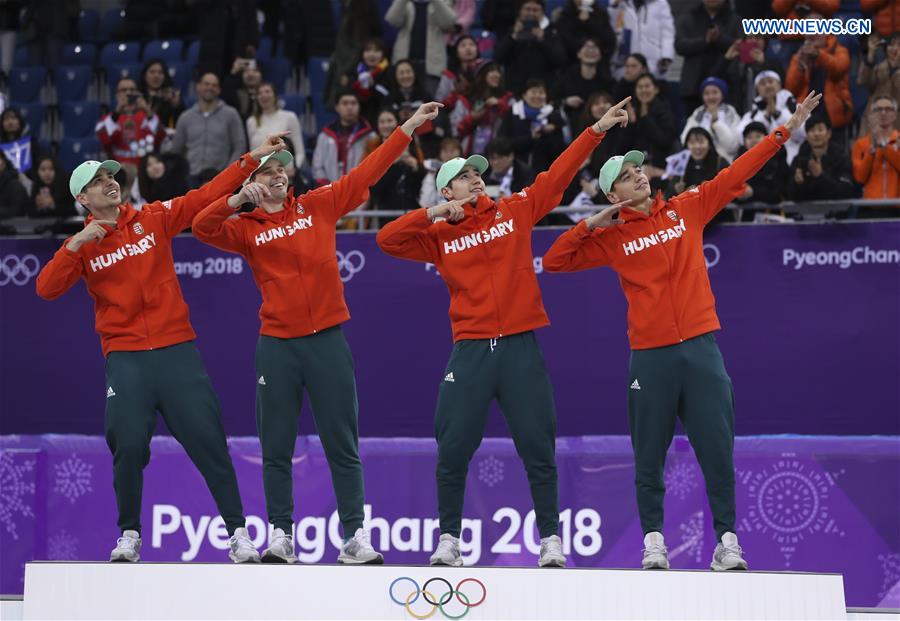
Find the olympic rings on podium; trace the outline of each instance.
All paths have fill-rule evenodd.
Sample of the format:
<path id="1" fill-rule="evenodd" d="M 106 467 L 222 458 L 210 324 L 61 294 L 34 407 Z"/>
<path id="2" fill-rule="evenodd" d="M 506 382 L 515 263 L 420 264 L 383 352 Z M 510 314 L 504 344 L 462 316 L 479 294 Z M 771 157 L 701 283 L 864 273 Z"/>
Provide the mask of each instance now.
<path id="1" fill-rule="evenodd" d="M 461 580 L 454 588 L 450 582 L 442 577 L 431 577 L 421 588 L 416 581 L 409 577 L 404 576 L 395 579 L 389 586 L 389 596 L 395 604 L 403 606 L 412 617 L 421 620 L 430 618 L 439 609 L 445 618 L 453 620 L 465 617 L 471 609 L 482 604 L 485 600 L 487 593 L 485 585 L 479 580 L 471 577 Z M 464 593 L 461 589 L 463 585 L 470 582 L 474 583 L 481 587 L 482 593 L 481 597 L 473 603 L 469 596 Z M 395 595 L 394 586 L 403 581 L 410 582 L 414 588 L 402 601 Z M 465 607 L 464 612 L 458 615 L 449 614 L 444 608 L 454 597 Z M 423 614 L 415 613 L 410 606 L 419 599 L 420 595 L 431 607 L 430 611 Z M 437 598 L 434 593 L 428 590 L 428 586 L 435 582 L 442 582 L 448 588 Z"/>

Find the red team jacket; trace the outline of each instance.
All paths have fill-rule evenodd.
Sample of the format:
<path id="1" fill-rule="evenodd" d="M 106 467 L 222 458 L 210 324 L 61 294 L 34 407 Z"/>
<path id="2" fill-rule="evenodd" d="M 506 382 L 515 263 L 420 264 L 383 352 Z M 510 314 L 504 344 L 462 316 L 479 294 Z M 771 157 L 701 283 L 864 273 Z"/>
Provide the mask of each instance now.
<path id="1" fill-rule="evenodd" d="M 388 224 L 378 232 L 377 241 L 384 252 L 393 256 L 435 264 L 450 293 L 450 316 L 454 340 L 491 338 L 519 333 L 549 325 L 534 270 L 531 234 L 534 224 L 555 208 L 582 163 L 600 142 L 606 133 L 595 134 L 589 127 L 574 141 L 546 172 L 539 174 L 532 185 L 511 196 L 495 201 L 484 195 L 479 196 L 475 205 L 464 205 L 465 218 L 458 223 L 442 222 L 432 224 L 425 209 L 415 210 Z"/>
<path id="2" fill-rule="evenodd" d="M 720 328 L 703 253 L 703 229 L 722 208 L 744 191 L 745 182 L 756 174 L 790 137 L 790 132 L 782 125 L 710 180 L 667 201 L 657 194 L 649 215 L 625 208 L 620 211 L 624 224 L 588 231 L 585 221 L 581 222 L 558 238 L 543 258 L 543 267 L 550 272 L 576 271 L 607 265 L 617 272 L 628 303 L 628 335 L 632 349 L 646 349 L 671 345 Z"/>
<path id="3" fill-rule="evenodd" d="M 195 336 L 175 272 L 171 248 L 171 238 L 190 226 L 193 218 L 202 208 L 221 196 L 229 194 L 256 168 L 257 164 L 247 153 L 204 186 L 172 200 L 146 204 L 139 212 L 127 203 L 120 206 L 116 226 L 100 242 L 83 244 L 75 253 L 66 248 L 69 238 L 44 267 L 38 277 L 36 285 L 37 295 L 49 301 L 64 293 L 83 277 L 89 293 L 95 302 L 96 330 L 100 336 L 104 357 L 111 351 L 151 350 L 193 340 Z"/>
<path id="4" fill-rule="evenodd" d="M 330 184 L 306 193 L 297 198 L 290 194 L 285 200 L 283 210 L 270 214 L 260 207 L 234 218 L 235 210 L 227 205 L 228 196 L 223 196 L 198 214 L 193 223 L 193 233 L 198 239 L 224 250 L 240 254 L 247 259 L 262 295 L 262 305 L 260 310 L 261 334 L 281 338 L 302 337 L 347 321 L 350 316 L 344 297 L 336 256 L 336 221 L 368 199 L 370 186 L 377 182 L 408 146 L 411 139 L 398 127 L 388 139 L 345 176 Z"/>

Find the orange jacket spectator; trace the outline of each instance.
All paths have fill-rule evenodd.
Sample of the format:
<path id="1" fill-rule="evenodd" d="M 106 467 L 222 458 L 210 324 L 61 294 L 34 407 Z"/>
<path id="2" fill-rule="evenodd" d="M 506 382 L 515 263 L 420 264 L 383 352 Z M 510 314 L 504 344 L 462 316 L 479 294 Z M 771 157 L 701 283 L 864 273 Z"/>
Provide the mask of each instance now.
<path id="1" fill-rule="evenodd" d="M 795 11 L 797 4 L 804 6 L 809 7 L 810 11 L 821 14 L 824 18 L 831 18 L 840 6 L 840 0 L 773 0 L 772 4 L 772 8 L 777 17 L 789 19 L 798 19 L 802 16 Z M 803 40 L 803 35 L 780 35 L 781 40 Z M 862 0 L 864 6 L 866 0 Z M 803 17 L 806 17 L 806 13 L 803 13 Z"/>
<path id="2" fill-rule="evenodd" d="M 894 33 L 900 31 L 900 3 L 896 0 L 861 0 L 860 5 L 863 12 L 871 16 L 874 23 L 875 31 L 883 37 L 889 37 Z"/>
<path id="3" fill-rule="evenodd" d="M 850 57 L 848 50 L 837 42 L 837 38 L 831 34 L 824 38 L 824 43 L 818 50 L 818 54 L 813 60 L 805 55 L 804 49 L 812 45 L 809 41 L 793 56 L 787 73 L 785 86 L 801 102 L 810 90 L 815 71 L 819 70 L 824 72 L 824 102 L 833 128 L 843 128 L 852 120 L 853 106 L 849 88 L 849 79 Z"/>
<path id="4" fill-rule="evenodd" d="M 873 149 L 871 133 L 857 140 L 853 145 L 852 156 L 853 175 L 857 182 L 863 185 L 863 198 L 868 199 L 890 198 L 894 199 L 900 197 L 900 131 L 893 129 L 886 145 Z"/>

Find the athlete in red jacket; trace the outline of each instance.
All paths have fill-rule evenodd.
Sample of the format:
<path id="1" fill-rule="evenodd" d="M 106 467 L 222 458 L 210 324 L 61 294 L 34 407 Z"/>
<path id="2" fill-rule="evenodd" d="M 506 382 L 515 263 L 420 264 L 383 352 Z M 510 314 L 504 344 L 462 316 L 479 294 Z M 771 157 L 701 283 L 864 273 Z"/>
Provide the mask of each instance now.
<path id="1" fill-rule="evenodd" d="M 531 233 L 534 224 L 555 208 L 584 160 L 614 125 L 627 123 L 626 100 L 612 107 L 596 124 L 584 130 L 546 172 L 539 174 L 531 186 L 496 202 L 485 195 L 482 175 L 489 165 L 483 156 L 456 158 L 443 164 L 437 175 L 437 188 L 449 203 L 426 209 L 415 210 L 386 225 L 376 237 L 381 249 L 392 256 L 434 263 L 449 290 L 454 347 L 439 389 L 435 425 L 438 447 L 437 484 L 441 534 L 439 545 L 429 562 L 436 565 L 462 565 L 459 542 L 465 482 L 469 463 L 481 441 L 490 402 L 497 397 L 528 475 L 541 541 L 539 566 L 563 567 L 566 561 L 558 534 L 558 498 L 555 456 L 555 409 L 550 381 L 533 330 L 549 324 L 533 268 Z"/>
<path id="2" fill-rule="evenodd" d="M 262 295 L 260 336 L 256 352 L 257 426 L 263 454 L 263 476 L 269 522 L 273 524 L 269 547 L 263 554 L 263 562 L 296 562 L 291 534 L 293 522 L 292 460 L 298 428 L 298 420 L 304 389 L 309 395 L 317 428 L 330 468 L 345 540 L 338 557 L 338 563 L 359 564 L 383 563 L 383 556 L 372 547 L 369 534 L 363 527 L 364 511 L 363 474 L 358 452 L 358 405 L 352 356 L 340 325 L 350 317 L 344 297 L 336 255 L 336 221 L 366 201 L 370 189 L 406 149 L 416 128 L 436 117 L 442 104 L 426 103 L 358 166 L 336 181 L 294 198 L 284 166 L 293 159 L 285 150 L 263 160 L 239 195 L 222 197 L 198 214 L 192 225 L 195 236 L 209 244 L 246 257 Z M 259 205 L 254 211 L 233 216 L 244 201 Z"/>
<path id="3" fill-rule="evenodd" d="M 543 266 L 548 272 L 575 271 L 606 265 L 617 271 L 628 302 L 628 321 L 631 349 L 629 400 L 629 421 L 635 459 L 637 501 L 645 540 L 643 568 L 669 568 L 663 536 L 664 465 L 677 417 L 681 419 L 704 475 L 718 541 L 711 565 L 712 570 L 747 569 L 735 532 L 735 484 L 733 464 L 734 413 L 732 384 L 712 332 L 721 328 L 716 314 L 703 252 L 702 230 L 718 212 L 743 191 L 746 182 L 780 149 L 793 131 L 802 126 L 822 97 L 811 92 L 787 122 L 714 178 L 667 201 L 651 194 L 649 182 L 641 167 L 644 155 L 635 150 L 609 159 L 600 171 L 600 187 L 614 204 L 563 234 L 543 257 Z"/>
<path id="4" fill-rule="evenodd" d="M 193 341 L 195 337 L 177 279 L 171 251 L 171 239 L 190 225 L 193 218 L 205 205 L 231 192 L 255 170 L 258 161 L 285 145 L 278 134 L 221 172 L 205 186 L 169 201 L 149 203 L 138 211 L 122 200 L 120 187 L 113 176 L 121 167 L 115 160 L 83 162 L 70 177 L 70 194 L 91 212 L 82 231 L 65 241 L 37 278 L 37 295 L 49 300 L 56 299 L 82 278 L 95 303 L 96 325 L 106 359 L 106 382 L 105 435 L 113 457 L 113 479 L 118 508 L 118 525 L 122 533 L 109 560 L 137 562 L 140 557 L 140 514 L 144 467 L 149 463 L 151 439 L 158 409 L 170 429 L 204 477 L 231 537 L 229 556 L 235 562 L 259 562 L 259 556 L 248 535 L 234 469 L 229 456 L 218 402 Z"/>

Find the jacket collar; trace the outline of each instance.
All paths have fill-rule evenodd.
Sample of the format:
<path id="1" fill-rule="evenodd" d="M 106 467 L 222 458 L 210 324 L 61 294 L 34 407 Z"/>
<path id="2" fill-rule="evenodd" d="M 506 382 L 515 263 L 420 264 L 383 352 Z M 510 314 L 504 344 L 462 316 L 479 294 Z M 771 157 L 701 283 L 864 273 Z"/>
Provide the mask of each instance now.
<path id="1" fill-rule="evenodd" d="M 639 211 L 626 207 L 622 208 L 620 211 L 620 217 L 626 222 L 644 219 L 649 219 L 653 217 L 666 205 L 666 201 L 661 191 L 658 191 L 654 198 L 649 214 L 645 214 Z"/>
<path id="2" fill-rule="evenodd" d="M 270 213 L 266 211 L 263 207 L 258 206 L 252 211 L 239 214 L 239 218 L 245 218 L 263 222 L 275 222 L 283 220 L 293 207 L 295 200 L 293 193 L 293 187 L 289 187 L 287 195 L 282 204 L 284 208 L 278 212 Z"/>

